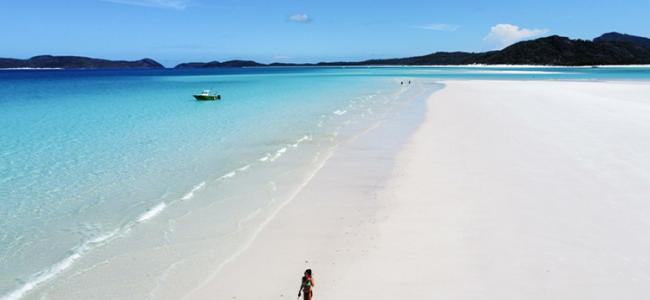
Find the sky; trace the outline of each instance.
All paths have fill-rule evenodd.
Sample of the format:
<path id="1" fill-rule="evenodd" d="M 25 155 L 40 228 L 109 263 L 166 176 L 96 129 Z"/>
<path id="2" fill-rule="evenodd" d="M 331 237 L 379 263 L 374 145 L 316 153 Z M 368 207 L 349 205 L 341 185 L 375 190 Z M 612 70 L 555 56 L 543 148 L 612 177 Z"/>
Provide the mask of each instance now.
<path id="1" fill-rule="evenodd" d="M 242 59 L 250 59 L 262 62 L 309 62 L 401 57 L 427 54 L 439 51 L 482 51 L 500 49 L 517 41 L 555 34 L 576 38 L 591 39 L 603 33 L 614 31 L 650 37 L 650 1 L 646 0 L 547 0 L 543 1 L 423 0 L 386 1 L 382 0 L 95 0 L 1 0 L 0 5 L 0 57 L 28 58 L 40 54 L 73 55 L 132 60 L 149 57 L 171 67 L 179 62 Z"/>

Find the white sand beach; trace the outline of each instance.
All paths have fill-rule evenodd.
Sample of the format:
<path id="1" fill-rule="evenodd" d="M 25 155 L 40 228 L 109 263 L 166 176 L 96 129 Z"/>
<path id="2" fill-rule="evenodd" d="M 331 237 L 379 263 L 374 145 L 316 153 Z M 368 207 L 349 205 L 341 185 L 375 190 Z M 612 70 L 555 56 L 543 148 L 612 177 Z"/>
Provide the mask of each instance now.
<path id="1" fill-rule="evenodd" d="M 302 270 L 312 267 L 316 283 L 314 299 L 646 299 L 650 293 L 650 118 L 650 82 L 481 81 L 443 81 L 446 87 L 428 97 L 426 118 L 397 156 L 390 178 L 386 179 L 378 175 L 348 180 L 376 162 L 395 159 L 375 155 L 368 142 L 361 139 L 346 145 L 331 158 L 294 199 L 263 228 L 249 247 L 185 297 L 189 299 L 296 299 Z"/>

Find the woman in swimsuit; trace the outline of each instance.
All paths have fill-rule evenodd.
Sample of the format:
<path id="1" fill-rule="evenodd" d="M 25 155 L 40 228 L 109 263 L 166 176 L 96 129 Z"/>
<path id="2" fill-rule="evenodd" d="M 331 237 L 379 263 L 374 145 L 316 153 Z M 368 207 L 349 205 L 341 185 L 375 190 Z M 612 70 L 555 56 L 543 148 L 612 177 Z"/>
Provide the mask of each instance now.
<path id="1" fill-rule="evenodd" d="M 301 284 L 299 292 L 298 297 L 300 297 L 302 292 L 303 298 L 305 300 L 311 300 L 313 296 L 313 292 L 312 289 L 315 284 L 314 285 L 314 280 L 312 276 L 312 272 L 311 269 L 307 269 L 304 273 Z"/>

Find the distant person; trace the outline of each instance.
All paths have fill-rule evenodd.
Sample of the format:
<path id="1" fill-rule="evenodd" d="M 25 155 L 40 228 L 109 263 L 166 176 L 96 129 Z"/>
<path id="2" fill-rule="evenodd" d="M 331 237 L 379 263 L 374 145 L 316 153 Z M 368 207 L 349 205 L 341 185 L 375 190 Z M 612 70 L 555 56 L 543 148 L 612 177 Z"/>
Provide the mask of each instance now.
<path id="1" fill-rule="evenodd" d="M 306 271 L 305 269 L 304 275 L 302 278 L 301 285 L 299 290 L 298 297 L 300 297 L 302 292 L 303 298 L 305 300 L 311 300 L 313 296 L 313 292 L 312 290 L 314 285 L 314 280 L 312 276 L 312 272 L 311 269 L 307 269 Z"/>
<path id="2" fill-rule="evenodd" d="M 399 83 L 402 85 L 405 83 L 402 81 Z"/>
<path id="3" fill-rule="evenodd" d="M 411 83 L 410 79 L 408 82 L 409 86 Z"/>

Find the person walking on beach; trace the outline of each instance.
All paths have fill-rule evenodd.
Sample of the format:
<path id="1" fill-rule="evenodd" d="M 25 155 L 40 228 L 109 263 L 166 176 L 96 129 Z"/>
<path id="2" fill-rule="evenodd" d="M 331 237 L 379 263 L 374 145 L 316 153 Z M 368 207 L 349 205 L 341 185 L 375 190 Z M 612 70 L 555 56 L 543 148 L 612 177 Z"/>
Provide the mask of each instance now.
<path id="1" fill-rule="evenodd" d="M 307 269 L 306 271 L 305 269 L 304 275 L 302 278 L 301 284 L 298 295 L 298 299 L 300 297 L 302 292 L 303 298 L 305 300 L 312 300 L 313 295 L 313 291 L 312 291 L 314 284 L 315 286 L 314 282 L 311 269 Z"/>

